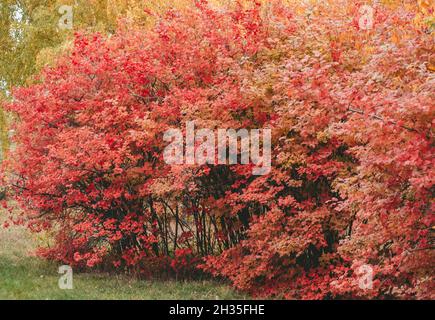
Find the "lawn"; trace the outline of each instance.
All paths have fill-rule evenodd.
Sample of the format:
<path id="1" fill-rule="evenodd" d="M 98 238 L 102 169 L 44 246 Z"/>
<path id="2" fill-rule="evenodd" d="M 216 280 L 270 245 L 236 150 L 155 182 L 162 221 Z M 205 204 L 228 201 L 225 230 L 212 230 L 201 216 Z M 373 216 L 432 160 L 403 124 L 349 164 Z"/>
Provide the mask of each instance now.
<path id="1" fill-rule="evenodd" d="M 33 256 L 32 252 L 35 247 L 35 238 L 21 227 L 14 226 L 7 229 L 0 228 L 0 299 L 129 299 L 245 299 L 246 297 L 236 292 L 224 284 L 211 281 L 190 281 L 186 282 L 166 281 L 149 281 L 133 279 L 125 275 L 93 274 L 73 274 L 73 290 L 63 290 L 58 287 L 59 273 L 57 264 L 48 262 Z"/>

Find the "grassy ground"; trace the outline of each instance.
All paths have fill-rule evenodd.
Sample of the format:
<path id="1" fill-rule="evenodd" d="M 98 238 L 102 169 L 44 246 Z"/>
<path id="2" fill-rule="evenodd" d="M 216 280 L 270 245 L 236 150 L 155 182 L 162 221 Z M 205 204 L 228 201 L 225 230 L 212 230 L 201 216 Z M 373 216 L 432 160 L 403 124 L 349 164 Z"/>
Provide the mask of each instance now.
<path id="1" fill-rule="evenodd" d="M 225 285 L 210 281 L 192 281 L 186 282 L 164 281 L 147 281 L 131 279 L 126 276 L 117 276 L 102 274 L 74 274 L 73 281 L 74 288 L 70 290 L 61 290 L 58 286 L 59 275 L 58 270 L 58 265 L 40 259 L 31 255 L 35 245 L 35 241 L 27 231 L 20 227 L 12 227 L 4 230 L 0 225 L 0 299 L 139 299 L 242 299 L 247 298 L 235 292 Z M 0 224 L 2 220 L 0 216 Z"/>

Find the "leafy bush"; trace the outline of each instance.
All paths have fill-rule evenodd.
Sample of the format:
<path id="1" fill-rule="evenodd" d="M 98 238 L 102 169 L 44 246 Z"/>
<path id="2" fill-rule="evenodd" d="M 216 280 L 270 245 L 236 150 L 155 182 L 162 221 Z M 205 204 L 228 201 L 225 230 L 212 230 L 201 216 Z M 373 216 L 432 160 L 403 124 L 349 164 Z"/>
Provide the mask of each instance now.
<path id="1" fill-rule="evenodd" d="M 310 12 L 277 3 L 266 7 L 257 3 L 250 6 L 237 5 L 231 9 L 214 8 L 199 0 L 195 9 L 167 11 L 151 31 L 121 29 L 109 39 L 100 35 L 77 35 L 73 52 L 60 60 L 57 66 L 43 71 L 37 84 L 14 90 L 15 101 L 8 108 L 19 116 L 15 138 L 17 145 L 6 164 L 5 183 L 13 187 L 16 200 L 23 206 L 27 223 L 32 230 L 51 230 L 55 235 L 55 247 L 41 249 L 41 255 L 80 267 L 129 269 L 148 274 L 160 268 L 173 270 L 186 276 L 190 259 L 196 264 L 199 258 L 205 257 L 200 269 L 230 279 L 236 287 L 257 296 L 276 296 L 288 298 L 431 297 L 433 253 L 431 249 L 434 166 L 432 121 L 434 116 L 431 35 L 412 23 L 413 15 L 404 8 L 376 7 L 373 29 L 361 31 L 357 19 L 359 3 L 347 1 L 319 4 Z M 166 165 L 163 160 L 163 132 L 192 120 L 200 128 L 272 128 L 273 168 L 269 175 L 253 176 L 248 165 Z M 374 268 L 373 290 L 361 290 L 358 285 L 358 268 L 365 263 Z"/>

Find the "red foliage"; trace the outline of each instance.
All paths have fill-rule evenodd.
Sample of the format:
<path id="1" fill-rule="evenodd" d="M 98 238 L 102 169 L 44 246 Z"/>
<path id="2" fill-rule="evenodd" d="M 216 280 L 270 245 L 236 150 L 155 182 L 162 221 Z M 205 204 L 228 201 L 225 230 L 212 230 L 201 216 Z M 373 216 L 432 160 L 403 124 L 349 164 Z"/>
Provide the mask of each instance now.
<path id="1" fill-rule="evenodd" d="M 170 265 L 172 269 L 175 273 L 176 278 L 187 278 L 199 273 L 199 271 L 197 268 L 200 262 L 199 258 L 194 256 L 192 249 L 188 248 L 189 249 L 176 249 L 174 258 L 171 260 Z"/>
<path id="2" fill-rule="evenodd" d="M 17 146 L 6 166 L 11 175 L 3 178 L 15 191 L 15 197 L 24 208 L 29 225 L 35 230 L 50 230 L 55 233 L 56 246 L 40 251 L 47 257 L 78 266 L 134 269 L 149 273 L 150 267 L 171 268 L 178 274 L 189 273 L 200 257 L 206 257 L 201 269 L 230 279 L 236 287 L 258 296 L 312 299 L 354 297 L 431 298 L 433 254 L 431 248 L 434 170 L 433 143 L 433 77 L 429 71 L 431 37 L 412 26 L 410 14 L 402 10 L 391 11 L 382 7 L 377 8 L 374 30 L 358 31 L 353 22 L 331 10 L 329 15 L 294 15 L 292 8 L 276 4 L 265 14 L 261 5 L 227 10 L 212 9 L 202 1 L 194 10 L 168 12 L 152 31 L 122 30 L 112 37 L 77 35 L 72 53 L 62 59 L 56 67 L 44 70 L 37 84 L 15 90 L 15 100 L 8 108 L 19 116 L 15 138 Z M 182 126 L 188 120 L 195 120 L 198 128 L 271 128 L 273 136 L 273 167 L 270 175 L 253 176 L 249 168 L 241 165 L 194 166 L 190 165 L 169 166 L 162 161 L 165 129 Z M 373 289 L 359 289 L 356 269 L 364 263 L 374 267 Z M 398 29 L 407 36 L 393 44 L 387 36 Z M 358 4 L 347 4 L 350 12 L 357 10 Z"/>

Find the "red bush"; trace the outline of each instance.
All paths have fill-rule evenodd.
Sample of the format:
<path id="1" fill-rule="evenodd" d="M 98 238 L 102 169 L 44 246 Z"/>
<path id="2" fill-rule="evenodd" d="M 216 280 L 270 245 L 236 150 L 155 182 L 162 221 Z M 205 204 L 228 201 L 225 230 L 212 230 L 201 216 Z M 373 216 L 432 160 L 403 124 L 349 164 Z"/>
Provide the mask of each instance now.
<path id="1" fill-rule="evenodd" d="M 376 10 L 374 30 L 362 31 L 348 17 L 358 11 L 358 3 L 346 4 L 308 15 L 276 3 L 267 9 L 256 3 L 249 9 L 238 6 L 230 10 L 212 9 L 203 1 L 194 10 L 168 12 L 152 30 L 121 30 L 111 37 L 77 35 L 72 53 L 41 74 L 37 84 L 15 90 L 15 100 L 8 108 L 19 116 L 15 138 L 17 146 L 6 166 L 9 177 L 4 179 L 25 211 L 27 222 L 35 231 L 50 230 L 55 234 L 56 246 L 41 251 L 45 256 L 81 267 L 132 269 L 148 273 L 150 266 L 167 269 L 169 265 L 178 274 L 191 272 L 190 264 L 205 256 L 202 269 L 219 276 L 228 277 L 236 287 L 258 296 L 281 296 L 287 298 L 387 297 L 431 297 L 433 255 L 431 246 L 434 167 L 432 123 L 433 119 L 433 77 L 429 69 L 431 37 L 411 24 L 412 15 L 400 9 L 393 11 L 380 6 Z M 179 127 L 194 119 L 198 128 L 272 128 L 272 173 L 262 176 L 253 176 L 248 166 L 238 165 L 195 166 L 191 165 L 166 165 L 163 160 L 163 134 L 168 128 Z M 374 266 L 373 290 L 359 289 L 357 268 L 363 264 Z M 393 32 L 402 32 L 403 39 L 390 40 Z"/>

